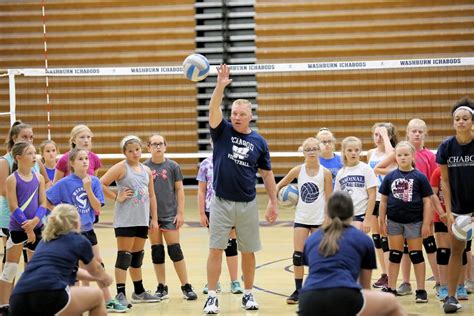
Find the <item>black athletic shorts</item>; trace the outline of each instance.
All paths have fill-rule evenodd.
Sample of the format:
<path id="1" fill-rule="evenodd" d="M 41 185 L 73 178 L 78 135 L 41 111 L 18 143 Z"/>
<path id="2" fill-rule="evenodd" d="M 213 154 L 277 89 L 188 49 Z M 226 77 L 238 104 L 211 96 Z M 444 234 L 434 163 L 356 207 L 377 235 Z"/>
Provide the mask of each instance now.
<path id="1" fill-rule="evenodd" d="M 305 228 L 310 230 L 313 229 L 317 229 L 321 227 L 321 225 L 310 225 L 306 224 L 298 223 L 295 222 L 293 227 L 296 228 Z"/>
<path id="2" fill-rule="evenodd" d="M 42 231 L 41 228 L 37 228 L 39 229 L 34 229 L 34 233 L 36 237 L 36 239 L 34 243 L 25 243 L 28 239 L 26 232 L 22 231 L 15 231 L 11 230 L 9 240 L 10 238 L 12 243 L 16 245 L 23 243 L 25 242 L 24 247 L 33 251 L 37 248 L 36 247 L 39 243 L 42 237 L 41 236 Z"/>
<path id="3" fill-rule="evenodd" d="M 299 309 L 297 314 L 301 316 L 308 316 L 319 315 L 330 316 L 353 315 L 360 313 L 364 305 L 364 298 L 360 290 L 349 288 L 329 288 L 331 289 L 311 290 L 302 292 L 299 296 Z"/>
<path id="4" fill-rule="evenodd" d="M 16 294 L 10 297 L 10 316 L 16 316 L 32 315 L 39 316 L 52 316 L 63 310 L 69 304 L 69 294 L 64 288 L 59 290 L 45 290 L 26 293 Z"/>
<path id="5" fill-rule="evenodd" d="M 130 227 L 119 227 L 114 229 L 115 231 L 115 237 L 135 237 L 147 239 L 148 235 L 148 227 L 146 226 L 134 226 Z"/>
<path id="6" fill-rule="evenodd" d="M 442 222 L 434 222 L 434 232 L 437 233 L 448 233 L 448 227 Z"/>
<path id="7" fill-rule="evenodd" d="M 92 229 L 93 230 L 82 232 L 81 231 L 81 235 L 82 235 L 88 239 L 92 245 L 93 246 L 97 245 L 98 243 L 96 234 L 94 230 Z"/>

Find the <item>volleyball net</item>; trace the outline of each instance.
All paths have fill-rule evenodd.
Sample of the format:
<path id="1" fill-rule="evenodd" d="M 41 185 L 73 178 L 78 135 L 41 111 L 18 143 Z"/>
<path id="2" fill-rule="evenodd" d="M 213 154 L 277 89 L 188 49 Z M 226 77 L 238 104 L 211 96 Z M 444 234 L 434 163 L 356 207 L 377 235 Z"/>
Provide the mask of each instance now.
<path id="1" fill-rule="evenodd" d="M 313 136 L 321 126 L 330 128 L 339 139 L 351 135 L 358 136 L 366 145 L 364 149 L 372 147 L 370 126 L 376 121 L 391 121 L 402 130 L 410 118 L 419 117 L 426 121 L 430 130 L 428 142 L 431 149 L 450 133 L 449 107 L 459 98 L 474 94 L 474 57 L 436 57 L 415 59 L 381 60 L 230 65 L 233 80 L 223 105 L 225 110 L 236 97 L 250 99 L 255 105 L 255 127 L 267 140 L 277 163 L 281 162 L 282 169 L 289 167 L 283 162 L 302 155 L 296 150 L 306 137 Z M 36 139 L 54 138 L 65 149 L 71 127 L 80 123 L 88 125 L 94 131 L 94 146 L 102 159 L 118 159 L 124 156 L 119 153 L 118 143 L 123 136 L 133 134 L 145 138 L 155 131 L 167 136 L 169 157 L 179 159 L 196 159 L 206 157 L 210 148 L 208 139 L 207 112 L 208 101 L 215 85 L 216 66 L 211 66 L 210 75 L 205 81 L 194 83 L 183 78 L 181 65 L 160 66 L 10 69 L 6 75 L 0 78 L 4 92 L 0 119 L 5 127 L 18 118 L 34 126 Z"/>

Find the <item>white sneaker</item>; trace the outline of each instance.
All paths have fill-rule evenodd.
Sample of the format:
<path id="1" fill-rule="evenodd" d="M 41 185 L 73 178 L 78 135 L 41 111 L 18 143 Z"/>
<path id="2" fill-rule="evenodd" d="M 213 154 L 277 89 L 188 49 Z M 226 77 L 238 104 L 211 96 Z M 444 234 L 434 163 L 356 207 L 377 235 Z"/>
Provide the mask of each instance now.
<path id="1" fill-rule="evenodd" d="M 259 305 L 258 304 L 255 300 L 252 293 L 248 293 L 250 294 L 244 294 L 242 298 L 242 308 L 246 310 L 257 310 L 259 309 Z"/>
<path id="2" fill-rule="evenodd" d="M 218 301 L 217 297 L 213 297 L 209 296 L 208 297 L 205 303 L 204 308 L 203 310 L 205 314 L 218 314 L 219 312 Z"/>

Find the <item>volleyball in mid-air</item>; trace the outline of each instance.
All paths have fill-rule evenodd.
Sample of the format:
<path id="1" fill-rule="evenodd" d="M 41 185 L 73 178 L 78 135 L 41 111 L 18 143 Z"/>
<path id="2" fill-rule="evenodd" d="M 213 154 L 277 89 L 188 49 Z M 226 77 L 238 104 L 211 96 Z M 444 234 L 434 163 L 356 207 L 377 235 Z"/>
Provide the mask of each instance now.
<path id="1" fill-rule="evenodd" d="M 282 187 L 278 193 L 278 201 L 280 205 L 281 206 L 290 208 L 292 207 L 296 207 L 298 200 L 299 194 L 297 185 L 293 184 L 289 184 L 289 185 Z"/>
<path id="2" fill-rule="evenodd" d="M 457 217 L 452 225 L 452 231 L 455 238 L 461 241 L 468 241 L 472 239 L 473 222 L 472 224 L 471 219 L 471 217 L 469 216 L 463 215 Z"/>
<path id="3" fill-rule="evenodd" d="M 200 81 L 204 79 L 208 76 L 210 68 L 209 62 L 206 57 L 200 54 L 194 53 L 186 58 L 183 63 L 183 70 L 184 76 L 188 79 L 192 81 Z"/>

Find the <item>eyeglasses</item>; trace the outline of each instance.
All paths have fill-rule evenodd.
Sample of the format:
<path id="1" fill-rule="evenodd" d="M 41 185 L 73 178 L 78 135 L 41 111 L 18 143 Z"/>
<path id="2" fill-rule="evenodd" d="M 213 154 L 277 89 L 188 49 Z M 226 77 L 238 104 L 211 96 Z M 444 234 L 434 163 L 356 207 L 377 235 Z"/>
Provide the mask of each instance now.
<path id="1" fill-rule="evenodd" d="M 324 145 L 329 145 L 333 144 L 333 141 L 329 140 L 327 141 L 321 141 L 320 143 Z"/>
<path id="2" fill-rule="evenodd" d="M 162 142 L 158 143 L 150 143 L 150 146 L 154 148 L 162 147 L 166 144 Z"/>
<path id="3" fill-rule="evenodd" d="M 304 151 L 305 152 L 313 152 L 318 151 L 321 149 L 318 147 L 313 147 L 309 148 L 305 148 Z"/>

